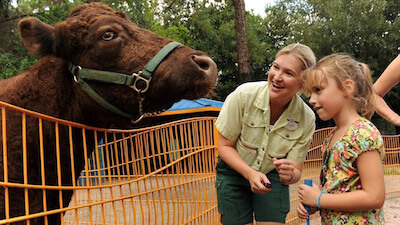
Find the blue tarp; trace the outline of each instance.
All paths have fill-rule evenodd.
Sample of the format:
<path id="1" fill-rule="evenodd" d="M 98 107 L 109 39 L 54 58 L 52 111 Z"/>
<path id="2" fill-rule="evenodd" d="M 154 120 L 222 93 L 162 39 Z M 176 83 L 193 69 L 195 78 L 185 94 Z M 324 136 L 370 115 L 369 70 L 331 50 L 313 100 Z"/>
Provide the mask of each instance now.
<path id="1" fill-rule="evenodd" d="M 193 109 L 209 107 L 214 107 L 221 108 L 223 104 L 223 102 L 204 98 L 199 98 L 201 99 L 191 100 L 183 99 L 178 102 L 174 103 L 172 107 L 167 110 L 168 111 L 175 111 L 182 110 Z"/>

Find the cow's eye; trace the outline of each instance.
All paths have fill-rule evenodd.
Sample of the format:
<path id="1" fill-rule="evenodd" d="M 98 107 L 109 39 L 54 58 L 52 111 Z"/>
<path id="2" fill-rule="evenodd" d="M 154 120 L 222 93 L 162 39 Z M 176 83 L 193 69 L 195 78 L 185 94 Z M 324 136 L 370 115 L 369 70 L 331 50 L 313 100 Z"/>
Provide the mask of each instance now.
<path id="1" fill-rule="evenodd" d="M 102 34 L 102 39 L 106 41 L 109 41 L 114 39 L 118 36 L 114 33 L 116 32 L 111 31 L 107 31 Z"/>

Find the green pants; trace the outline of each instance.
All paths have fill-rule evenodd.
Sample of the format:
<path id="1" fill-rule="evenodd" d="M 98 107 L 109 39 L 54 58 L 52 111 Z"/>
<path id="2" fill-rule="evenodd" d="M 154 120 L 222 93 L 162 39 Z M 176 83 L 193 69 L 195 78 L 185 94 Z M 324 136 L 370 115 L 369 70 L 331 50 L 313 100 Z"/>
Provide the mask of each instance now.
<path id="1" fill-rule="evenodd" d="M 256 221 L 269 222 L 276 222 L 285 223 L 286 216 L 290 209 L 289 186 L 282 184 L 280 181 L 278 172 L 274 170 L 266 174 L 272 185 L 271 191 L 265 194 L 257 194 L 252 192 L 248 180 L 227 165 L 223 160 L 219 159 L 216 169 L 217 173 L 216 178 L 216 183 L 218 206 L 218 210 L 221 215 L 221 223 L 225 225 L 241 225 L 251 223 L 253 222 L 253 217 Z"/>

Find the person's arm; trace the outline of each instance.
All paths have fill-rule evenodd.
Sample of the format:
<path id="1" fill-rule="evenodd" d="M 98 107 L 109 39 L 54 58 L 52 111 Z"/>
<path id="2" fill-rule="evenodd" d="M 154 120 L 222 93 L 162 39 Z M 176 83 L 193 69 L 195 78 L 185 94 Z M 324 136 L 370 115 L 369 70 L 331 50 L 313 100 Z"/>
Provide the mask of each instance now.
<path id="1" fill-rule="evenodd" d="M 376 105 L 376 112 L 385 119 L 396 126 L 400 126 L 400 116 L 391 109 L 386 103 L 383 98 L 388 91 L 394 86 L 400 82 L 400 55 L 395 58 L 385 70 L 379 78 L 374 84 L 375 95 Z"/>
<path id="2" fill-rule="evenodd" d="M 371 210 L 380 208 L 383 206 L 385 198 L 385 189 L 384 184 L 383 169 L 379 153 L 377 150 L 370 150 L 359 155 L 356 161 L 363 189 L 355 191 L 337 194 L 322 194 L 320 198 L 320 204 L 321 208 L 350 212 Z M 313 188 L 303 184 L 299 186 L 299 197 L 302 203 L 313 207 L 317 206 L 317 199 L 321 191 L 318 186 L 314 185 Z"/>
<path id="3" fill-rule="evenodd" d="M 266 175 L 253 169 L 248 165 L 247 165 L 234 148 L 235 146 L 235 142 L 230 140 L 226 138 L 219 132 L 218 141 L 218 153 L 222 160 L 226 163 L 233 169 L 239 173 L 249 181 L 252 191 L 259 194 L 263 194 L 270 191 L 271 189 L 265 187 L 262 182 L 266 183 L 270 183 Z"/>
<path id="4" fill-rule="evenodd" d="M 400 116 L 390 108 L 382 97 L 377 94 L 375 94 L 376 110 L 377 113 L 383 118 L 392 124 L 396 126 L 400 126 Z"/>

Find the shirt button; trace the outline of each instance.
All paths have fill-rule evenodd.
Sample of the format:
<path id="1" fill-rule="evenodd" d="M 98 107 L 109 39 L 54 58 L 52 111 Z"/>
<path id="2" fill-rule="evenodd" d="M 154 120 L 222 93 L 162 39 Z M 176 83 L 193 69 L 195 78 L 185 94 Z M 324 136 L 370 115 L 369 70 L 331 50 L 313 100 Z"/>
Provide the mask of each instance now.
<path id="1" fill-rule="evenodd" d="M 257 161 L 257 164 L 260 164 L 260 161 Z"/>
<path id="2" fill-rule="evenodd" d="M 254 126 L 254 123 L 252 121 L 251 126 Z"/>
<path id="3" fill-rule="evenodd" d="M 286 138 L 289 138 L 289 134 L 286 134 Z"/>
<path id="4" fill-rule="evenodd" d="M 265 149 L 264 147 L 261 148 L 263 152 Z"/>

